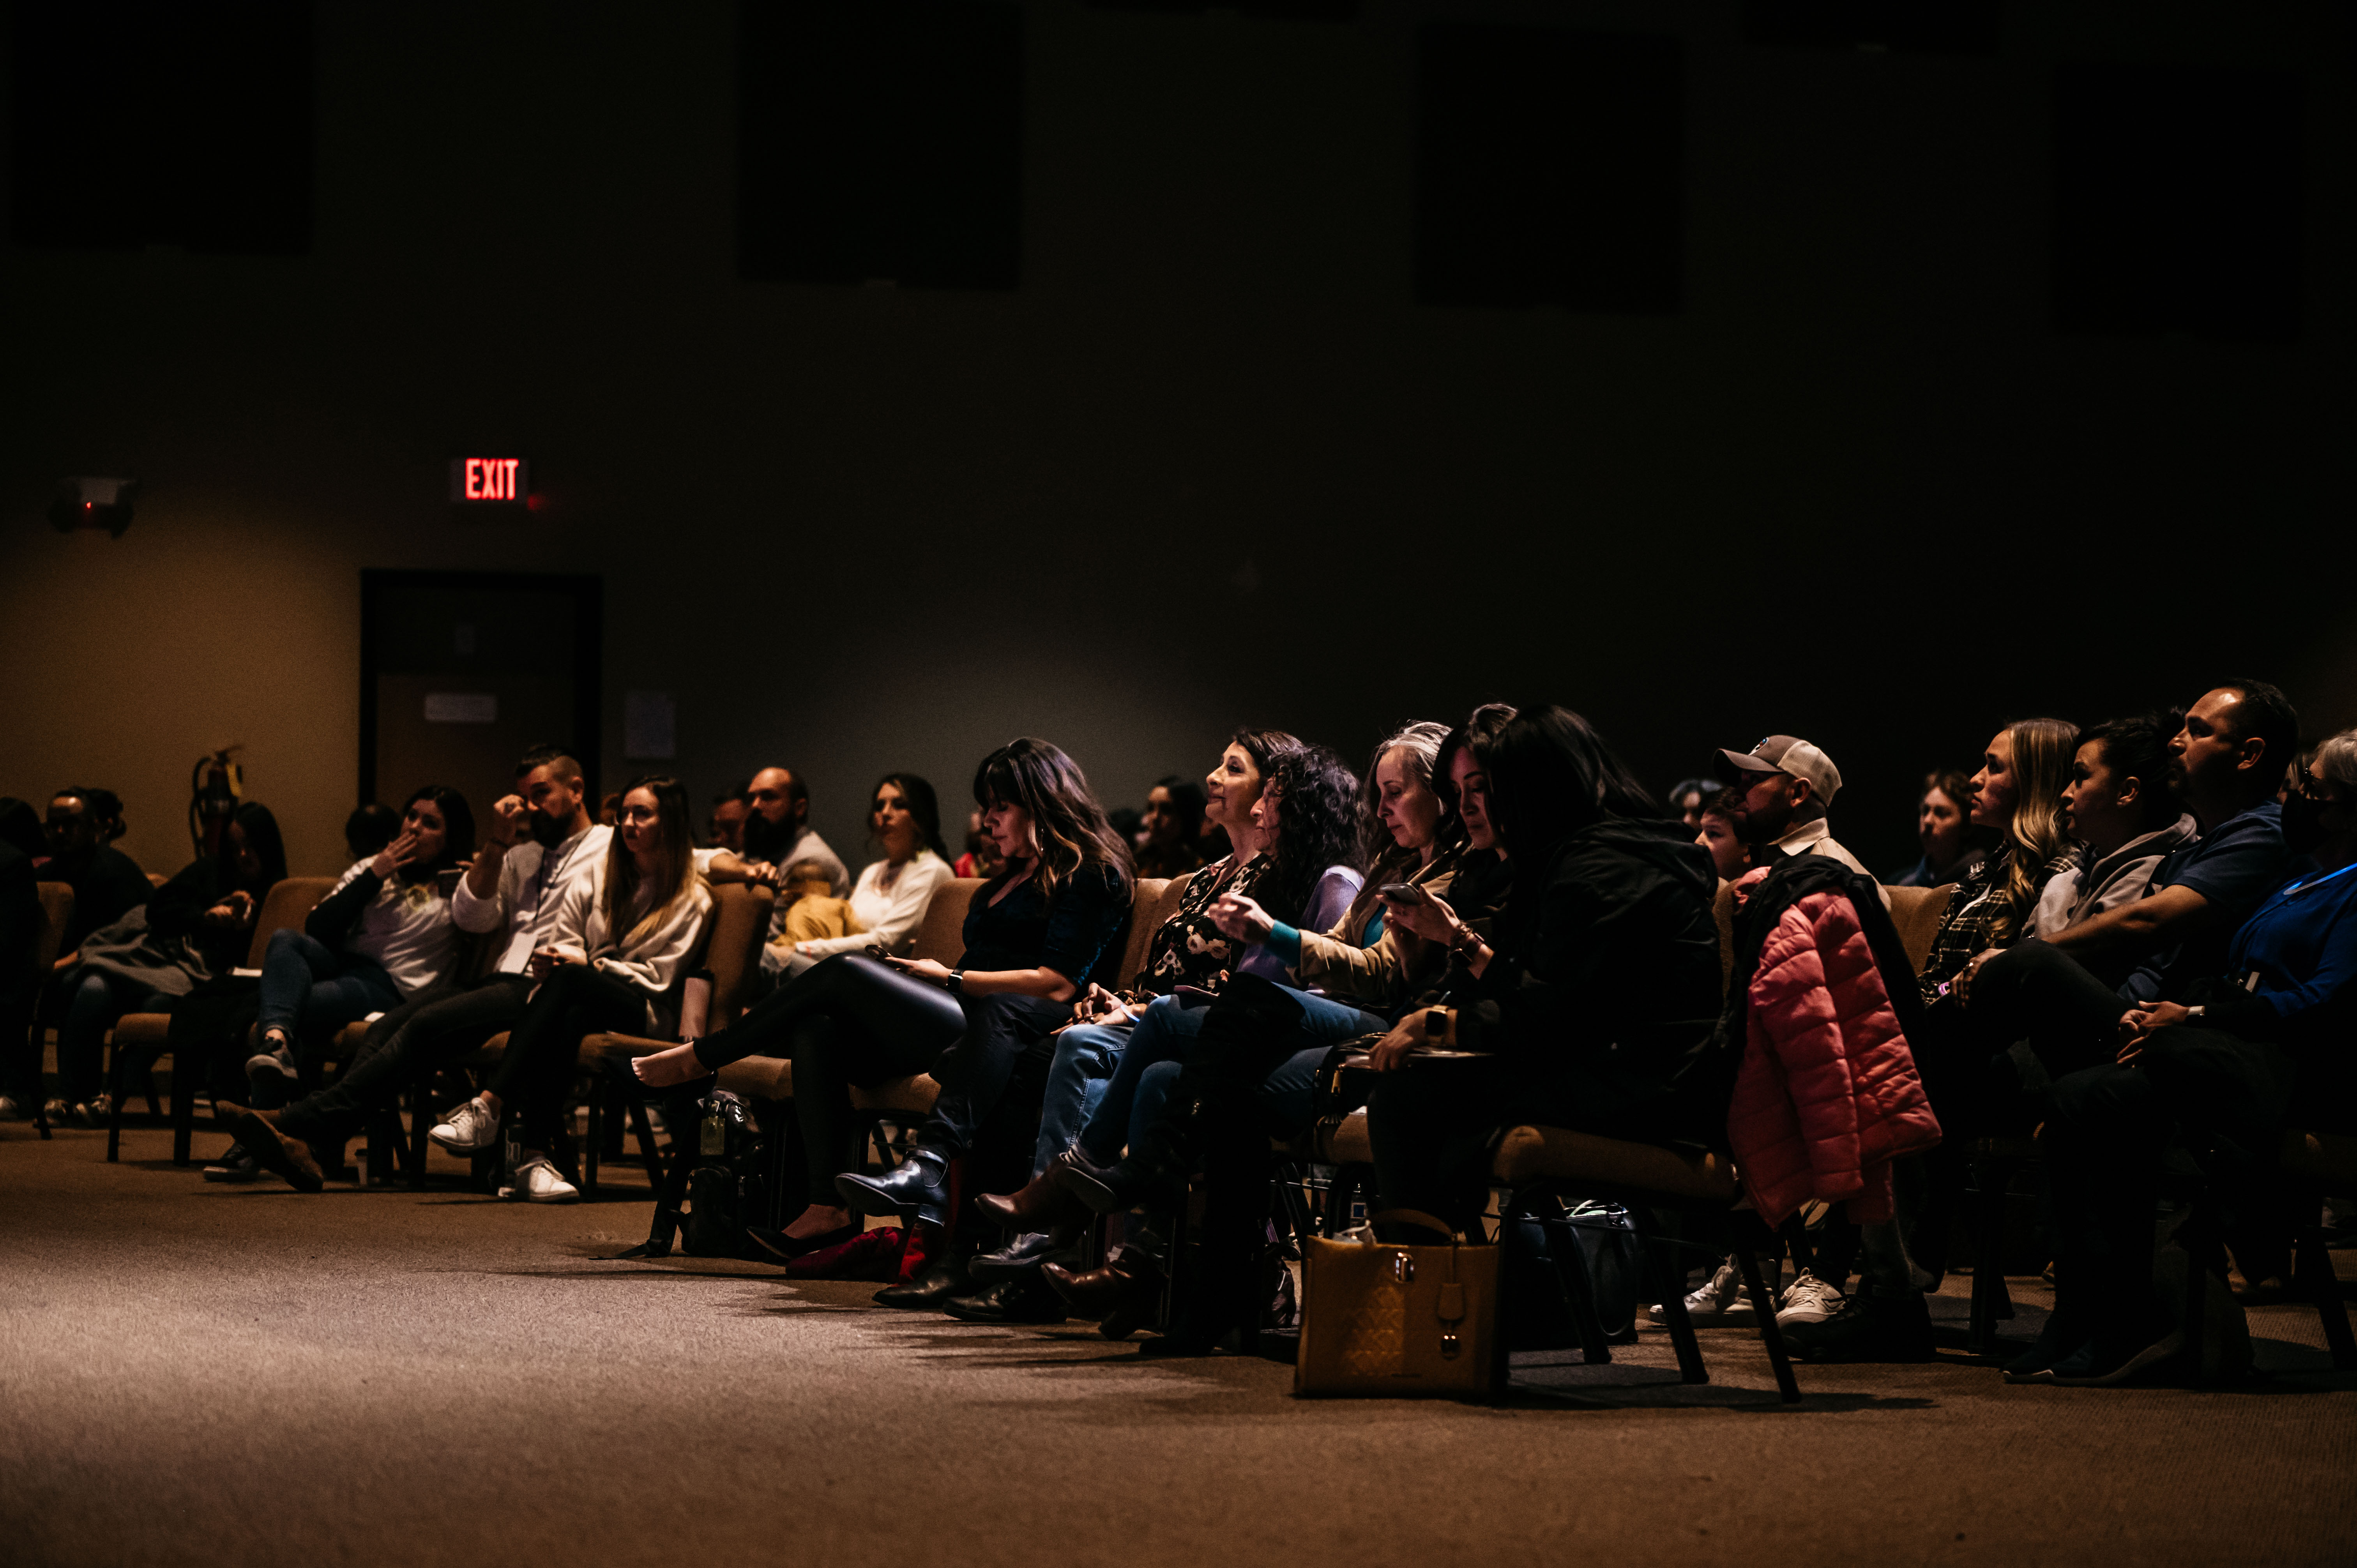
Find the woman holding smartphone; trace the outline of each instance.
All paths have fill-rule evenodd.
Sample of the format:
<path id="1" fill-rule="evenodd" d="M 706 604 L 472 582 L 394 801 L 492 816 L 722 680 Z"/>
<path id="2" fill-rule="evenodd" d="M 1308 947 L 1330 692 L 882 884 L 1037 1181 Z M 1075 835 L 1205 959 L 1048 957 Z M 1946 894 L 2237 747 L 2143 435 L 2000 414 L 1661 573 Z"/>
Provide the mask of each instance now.
<path id="1" fill-rule="evenodd" d="M 700 949 L 714 898 L 694 864 L 689 802 L 677 779 L 655 775 L 634 780 L 621 794 L 617 825 L 595 876 L 575 881 L 555 929 L 582 931 L 582 948 L 544 947 L 533 954 L 529 972 L 539 982 L 485 1090 L 461 1105 L 429 1135 L 453 1153 L 471 1154 L 495 1145 L 504 1112 L 511 1102 L 520 1112 L 525 1159 L 510 1176 L 511 1191 L 533 1202 L 569 1202 L 578 1192 L 560 1173 L 551 1155 L 564 1152 L 563 1108 L 575 1078 L 581 1041 L 594 1032 L 671 1035 L 677 1029 L 680 988 L 690 961 Z"/>
<path id="2" fill-rule="evenodd" d="M 399 832 L 382 851 L 351 865 L 327 897 L 311 909 L 302 929 L 274 931 L 267 944 L 258 987 L 259 1052 L 246 1065 L 258 1106 L 284 1103 L 284 1085 L 296 1077 L 297 1037 L 321 1038 L 347 1024 L 391 1008 L 433 983 L 448 967 L 458 940 L 440 877 L 473 854 L 475 831 L 469 808 L 459 792 L 438 785 L 421 786 L 404 803 Z"/>
<path id="3" fill-rule="evenodd" d="M 1097 961 L 1129 914 L 1132 883 L 1129 854 L 1074 761 L 1049 742 L 1026 736 L 995 751 L 976 769 L 973 793 L 1005 869 L 975 893 L 964 923 L 965 951 L 956 968 L 887 956 L 843 954 L 826 959 L 715 1035 L 633 1062 L 640 1079 L 658 1088 L 690 1081 L 752 1054 L 790 1055 L 805 1155 L 808 1205 L 779 1236 L 755 1238 L 782 1261 L 850 1237 L 858 1228 L 856 1212 L 895 1213 L 936 1229 L 947 1221 L 948 1168 L 1000 1100 L 1020 1054 L 1066 1020 Z M 906 1162 L 877 1180 L 853 1171 L 862 1125 L 849 1106 L 849 1088 L 931 1071 L 942 1091 Z M 920 1290 L 888 1290 L 879 1298 L 893 1305 L 943 1300 L 964 1283 L 960 1270 L 943 1270 Z"/>
<path id="4" fill-rule="evenodd" d="M 1080 1022 L 1057 1035 L 1028 1185 L 1014 1194 L 985 1196 L 976 1201 L 982 1214 L 1017 1232 L 1009 1247 L 974 1261 L 977 1280 L 1027 1273 L 1071 1243 L 1088 1212 L 1049 1176 L 1049 1165 L 1111 1102 L 1122 1108 L 1104 1116 L 1115 1153 L 1137 1077 L 1128 1051 L 1135 1038 L 1146 1040 L 1144 1062 L 1161 1058 L 1175 1039 L 1189 1037 L 1201 1004 L 1242 972 L 1285 978 L 1286 959 L 1221 929 L 1212 911 L 1231 897 L 1259 898 L 1308 925 L 1337 918 L 1359 890 L 1359 780 L 1329 752 L 1279 731 L 1237 730 L 1206 782 L 1209 817 L 1227 832 L 1232 854 L 1191 875 L 1178 908 L 1156 931 L 1135 986 L 1118 995 L 1092 986 L 1082 1004 Z"/>

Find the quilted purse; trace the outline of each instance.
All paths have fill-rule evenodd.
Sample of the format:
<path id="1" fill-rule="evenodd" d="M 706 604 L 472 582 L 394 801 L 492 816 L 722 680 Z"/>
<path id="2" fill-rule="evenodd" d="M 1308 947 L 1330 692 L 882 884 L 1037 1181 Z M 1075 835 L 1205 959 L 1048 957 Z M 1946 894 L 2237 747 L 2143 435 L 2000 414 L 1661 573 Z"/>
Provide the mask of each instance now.
<path id="1" fill-rule="evenodd" d="M 1305 1249 L 1302 1322 L 1294 1391 L 1304 1395 L 1490 1397 L 1503 1384 L 1504 1353 L 1498 1328 L 1501 1249 L 1491 1245 L 1399 1246 L 1372 1240 L 1373 1224 L 1415 1224 L 1447 1235 L 1449 1228 L 1429 1215 L 1404 1208 L 1372 1215 L 1363 1239 L 1308 1239 Z"/>

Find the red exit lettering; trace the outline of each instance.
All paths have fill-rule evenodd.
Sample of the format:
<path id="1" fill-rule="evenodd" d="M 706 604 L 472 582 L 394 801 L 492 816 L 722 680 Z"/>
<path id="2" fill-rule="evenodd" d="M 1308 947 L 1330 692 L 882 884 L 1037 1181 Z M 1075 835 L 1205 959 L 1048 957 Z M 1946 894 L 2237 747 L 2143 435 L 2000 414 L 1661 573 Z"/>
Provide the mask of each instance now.
<path id="1" fill-rule="evenodd" d="M 454 460 L 454 500 L 513 502 L 522 499 L 522 459 L 468 458 Z"/>

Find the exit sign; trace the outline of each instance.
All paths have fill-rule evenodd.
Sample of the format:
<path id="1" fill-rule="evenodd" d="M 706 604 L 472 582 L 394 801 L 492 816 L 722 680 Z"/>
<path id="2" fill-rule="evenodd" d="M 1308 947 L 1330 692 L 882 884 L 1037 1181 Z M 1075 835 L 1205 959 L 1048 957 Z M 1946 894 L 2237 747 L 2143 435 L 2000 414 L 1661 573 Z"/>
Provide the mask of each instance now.
<path id="1" fill-rule="evenodd" d="M 454 503 L 489 503 L 522 504 L 529 496 L 528 462 L 518 457 L 460 457 L 450 461 L 450 500 Z"/>

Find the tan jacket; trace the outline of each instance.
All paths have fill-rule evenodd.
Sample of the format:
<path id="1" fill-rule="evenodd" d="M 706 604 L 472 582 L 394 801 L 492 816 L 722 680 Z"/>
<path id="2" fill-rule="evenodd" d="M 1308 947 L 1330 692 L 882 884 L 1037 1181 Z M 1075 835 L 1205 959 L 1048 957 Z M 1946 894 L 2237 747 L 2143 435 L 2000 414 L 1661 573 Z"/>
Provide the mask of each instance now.
<path id="1" fill-rule="evenodd" d="M 1302 983 L 1370 1006 L 1372 1010 L 1388 1010 L 1416 995 L 1447 963 L 1447 950 L 1388 922 L 1376 943 L 1362 946 L 1363 933 L 1378 909 L 1377 888 L 1395 878 L 1386 868 L 1378 866 L 1341 920 L 1326 933 L 1301 932 L 1301 959 L 1296 972 Z M 1440 855 L 1405 878 L 1435 896 L 1445 896 L 1452 882 L 1457 864 L 1455 855 Z"/>

